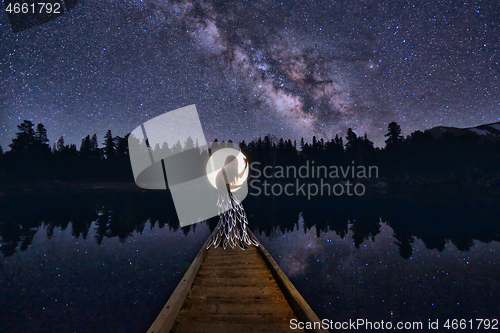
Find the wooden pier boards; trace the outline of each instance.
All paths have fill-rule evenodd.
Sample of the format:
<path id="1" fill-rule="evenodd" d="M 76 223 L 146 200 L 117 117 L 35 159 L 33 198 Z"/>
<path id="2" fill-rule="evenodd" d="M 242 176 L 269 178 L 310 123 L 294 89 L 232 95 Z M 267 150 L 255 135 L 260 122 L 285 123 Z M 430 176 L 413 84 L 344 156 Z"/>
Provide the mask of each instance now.
<path id="1" fill-rule="evenodd" d="M 244 251 L 237 249 L 210 249 L 203 263 L 177 319 L 172 331 L 177 333 L 192 332 L 290 332 L 290 319 L 297 318 L 285 299 L 271 272 L 258 252 L 257 248 L 253 246 Z"/>
<path id="2" fill-rule="evenodd" d="M 222 332 L 304 332 L 290 329 L 290 319 L 296 319 L 303 322 L 320 322 L 319 318 L 314 313 L 262 245 L 258 247 L 250 246 L 246 250 L 214 248 L 206 250 L 206 243 L 197 256 L 165 306 L 147 333 Z M 313 332 L 328 332 L 325 330 L 316 330 Z"/>

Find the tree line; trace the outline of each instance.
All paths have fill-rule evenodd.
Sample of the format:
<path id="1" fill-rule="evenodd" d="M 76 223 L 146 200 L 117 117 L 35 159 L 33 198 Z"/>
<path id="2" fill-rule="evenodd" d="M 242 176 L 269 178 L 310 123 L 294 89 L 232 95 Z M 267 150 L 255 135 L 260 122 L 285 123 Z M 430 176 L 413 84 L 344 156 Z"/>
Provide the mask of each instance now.
<path id="1" fill-rule="evenodd" d="M 378 165 L 381 176 L 396 179 L 412 179 L 436 177 L 474 182 L 486 175 L 496 178 L 500 161 L 500 144 L 496 142 L 484 142 L 479 135 L 464 135 L 457 137 L 446 133 L 439 139 L 435 138 L 428 132 L 416 131 L 403 138 L 400 125 L 392 121 L 387 127 L 385 147 L 381 148 L 376 147 L 366 134 L 359 136 L 349 127 L 344 138 L 338 135 L 330 139 L 313 137 L 311 141 L 306 141 L 303 137 L 299 142 L 268 135 L 250 142 L 240 141 L 239 146 L 250 162 L 259 162 L 264 166 L 273 166 L 302 165 L 307 161 L 315 161 L 317 165 L 338 165 L 345 164 L 368 165 Z M 4 152 L 0 145 L 0 179 L 5 182 L 41 180 L 65 180 L 133 182 L 128 149 L 128 134 L 123 137 L 113 136 L 111 130 L 106 131 L 101 147 L 96 133 L 82 138 L 80 146 L 65 143 L 64 137 L 60 137 L 51 147 L 47 135 L 47 130 L 43 124 L 34 125 L 31 121 L 25 120 L 18 126 L 18 131 L 9 146 L 11 151 Z M 165 144 L 160 148 L 158 144 L 150 149 L 156 150 L 161 149 L 173 154 L 194 149 L 199 152 L 204 161 L 209 154 L 189 138 L 184 143 L 178 142 L 171 147 Z M 233 142 L 219 142 L 215 140 L 211 148 L 215 150 Z"/>

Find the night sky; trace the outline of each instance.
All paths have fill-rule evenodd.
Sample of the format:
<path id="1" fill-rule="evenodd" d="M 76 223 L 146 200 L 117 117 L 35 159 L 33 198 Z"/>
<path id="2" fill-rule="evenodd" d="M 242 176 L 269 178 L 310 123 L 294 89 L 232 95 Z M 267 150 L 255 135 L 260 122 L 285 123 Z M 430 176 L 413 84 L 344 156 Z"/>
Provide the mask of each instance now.
<path id="1" fill-rule="evenodd" d="M 500 3 L 496 1 L 314 1 L 153 1 L 81 1 L 74 9 L 56 20 L 16 34 L 12 33 L 3 7 L 0 16 L 0 143 L 5 151 L 23 119 L 46 125 L 51 144 L 60 136 L 79 147 L 82 136 L 97 134 L 100 144 L 107 129 L 111 129 L 114 135 L 123 136 L 145 121 L 171 110 L 195 103 L 208 139 L 250 140 L 268 134 L 291 139 L 343 136 L 350 126 L 360 135 L 366 133 L 378 145 L 382 145 L 388 122 L 399 122 L 405 135 L 415 130 L 440 126 L 468 127 L 500 121 L 500 50 Z"/>

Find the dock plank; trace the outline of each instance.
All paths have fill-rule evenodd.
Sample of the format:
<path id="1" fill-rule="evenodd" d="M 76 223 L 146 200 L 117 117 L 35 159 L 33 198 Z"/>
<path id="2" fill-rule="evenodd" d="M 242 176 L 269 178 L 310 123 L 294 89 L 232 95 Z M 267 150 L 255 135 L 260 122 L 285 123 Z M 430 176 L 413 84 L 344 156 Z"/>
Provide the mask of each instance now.
<path id="1" fill-rule="evenodd" d="M 206 275 L 204 276 L 200 276 L 197 282 L 199 285 L 203 285 L 212 286 L 216 285 L 245 286 L 253 285 L 256 286 L 273 286 L 273 279 L 271 275 L 267 276 L 263 275 L 249 276 L 221 277 L 215 277 L 211 275 Z"/>
<path id="2" fill-rule="evenodd" d="M 221 314 L 228 315 L 261 315 L 272 314 L 278 316 L 288 316 L 294 314 L 291 310 L 279 306 L 281 300 L 245 299 L 236 301 L 231 299 L 223 300 L 216 302 L 204 299 L 199 299 L 194 302 L 187 303 L 183 311 L 191 311 L 195 313 L 203 311 L 207 313 L 217 315 Z"/>
<path id="3" fill-rule="evenodd" d="M 200 323 L 196 325 L 186 325 L 182 324 L 177 328 L 176 333 L 220 333 L 224 332 L 253 333 L 297 332 L 301 332 L 298 330 L 291 330 L 288 325 L 284 325 L 280 323 L 272 322 L 265 325 L 259 325 L 244 323 L 227 323 L 223 321 L 215 323 Z"/>
<path id="4" fill-rule="evenodd" d="M 232 332 L 236 331 L 240 333 L 253 332 L 290 332 L 290 320 L 297 318 L 284 296 L 267 265 L 255 247 L 251 246 L 245 250 L 237 249 L 210 249 L 207 254 L 194 281 L 190 291 L 171 331 L 176 333 L 187 332 Z"/>
<path id="5" fill-rule="evenodd" d="M 305 332 L 297 329 L 291 330 L 290 320 L 295 319 L 304 322 L 320 322 L 318 318 L 260 242 L 258 247 L 250 246 L 245 250 L 238 249 L 206 248 L 208 239 L 147 333 L 156 333 L 236 332 L 240 333 L 257 332 Z M 307 332 L 328 333 L 326 329 L 312 329 Z M 248 231 L 254 237 L 253 233 Z"/>

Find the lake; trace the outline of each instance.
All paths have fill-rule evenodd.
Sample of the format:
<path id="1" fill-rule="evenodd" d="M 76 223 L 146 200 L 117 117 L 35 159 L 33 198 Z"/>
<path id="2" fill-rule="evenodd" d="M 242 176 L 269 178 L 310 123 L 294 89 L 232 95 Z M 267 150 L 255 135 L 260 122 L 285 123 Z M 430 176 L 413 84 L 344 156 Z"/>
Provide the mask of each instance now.
<path id="1" fill-rule="evenodd" d="M 251 228 L 320 318 L 341 322 L 359 319 L 375 321 L 420 321 L 427 325 L 428 321 L 440 320 L 440 331 L 451 331 L 442 327 L 446 319 L 499 319 L 500 233 L 496 199 L 486 195 L 458 194 L 444 195 L 421 193 L 404 196 L 399 194 L 344 198 L 247 197 L 244 202 Z M 167 193 L 146 193 L 23 196 L 2 198 L 0 217 L 1 253 L 0 258 L 0 325 L 2 332 L 146 332 L 216 224 L 217 218 L 185 228 L 179 227 L 171 199 Z"/>

